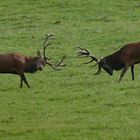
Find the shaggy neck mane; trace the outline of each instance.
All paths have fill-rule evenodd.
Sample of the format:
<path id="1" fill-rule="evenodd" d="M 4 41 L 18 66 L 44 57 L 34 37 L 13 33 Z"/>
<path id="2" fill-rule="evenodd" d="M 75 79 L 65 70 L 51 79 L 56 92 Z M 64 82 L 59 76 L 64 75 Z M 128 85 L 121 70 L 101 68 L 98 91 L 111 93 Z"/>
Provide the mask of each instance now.
<path id="1" fill-rule="evenodd" d="M 25 62 L 27 63 L 31 63 L 31 61 L 36 57 L 25 57 Z"/>
<path id="2" fill-rule="evenodd" d="M 25 64 L 26 62 L 25 72 L 32 73 L 36 72 L 36 62 L 35 64 L 37 57 L 25 57 Z"/>

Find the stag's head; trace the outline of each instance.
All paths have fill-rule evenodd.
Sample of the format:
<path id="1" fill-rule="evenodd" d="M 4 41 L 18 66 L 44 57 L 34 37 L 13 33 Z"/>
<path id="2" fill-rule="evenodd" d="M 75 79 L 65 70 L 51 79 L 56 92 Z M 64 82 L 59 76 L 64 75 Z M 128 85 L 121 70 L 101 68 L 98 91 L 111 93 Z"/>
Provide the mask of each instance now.
<path id="1" fill-rule="evenodd" d="M 41 54 L 39 50 L 37 52 L 37 56 L 33 58 L 35 59 L 33 60 L 36 68 L 36 70 L 40 70 L 41 71 L 46 64 L 44 59 Z"/>
<path id="2" fill-rule="evenodd" d="M 107 57 L 101 58 L 99 59 L 92 55 L 91 54 L 88 50 L 84 48 L 78 47 L 80 50 L 78 53 L 78 56 L 82 56 L 89 57 L 92 59 L 88 62 L 83 63 L 86 64 L 88 64 L 94 61 L 97 63 L 93 66 L 99 65 L 98 66 L 98 71 L 94 74 L 97 75 L 101 73 L 101 71 L 102 68 L 110 75 L 114 74 L 113 73 L 113 69 L 109 64 L 107 60 Z"/>
<path id="3" fill-rule="evenodd" d="M 38 70 L 42 70 L 45 65 L 49 65 L 50 66 L 55 70 L 60 70 L 59 67 L 62 67 L 66 65 L 64 64 L 63 63 L 63 62 L 65 58 L 65 57 L 64 55 L 58 64 L 52 64 L 48 61 L 52 59 L 50 57 L 49 59 L 46 55 L 46 48 L 50 45 L 51 45 L 50 41 L 54 39 L 55 39 L 54 34 L 47 34 L 43 43 L 43 54 L 41 54 L 41 53 L 38 49 L 37 53 L 37 57 L 34 58 L 36 63 L 35 63 L 37 71 Z"/>

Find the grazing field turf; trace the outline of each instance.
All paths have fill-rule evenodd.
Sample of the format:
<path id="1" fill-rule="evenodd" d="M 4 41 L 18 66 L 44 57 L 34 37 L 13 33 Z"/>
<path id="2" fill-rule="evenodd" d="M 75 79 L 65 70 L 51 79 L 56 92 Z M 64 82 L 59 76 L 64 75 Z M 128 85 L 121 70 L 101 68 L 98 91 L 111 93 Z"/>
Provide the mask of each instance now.
<path id="1" fill-rule="evenodd" d="M 88 60 L 87 58 L 77 58 L 76 53 L 78 51 L 75 47 L 79 45 L 88 49 L 98 57 L 110 54 L 117 50 L 127 43 L 140 41 L 140 0 L 51 0 L 0 0 L 0 53 L 11 52 L 20 52 L 26 55 L 35 55 L 38 48 L 42 48 L 44 37 L 46 33 L 51 32 L 55 33 L 57 39 L 47 48 L 47 57 L 53 57 L 53 63 L 57 62 L 63 55 L 67 56 L 66 62 L 67 66 L 62 71 L 55 71 L 48 66 L 42 71 L 35 74 L 26 74 L 27 79 L 32 88 L 28 89 L 25 85 L 21 90 L 19 87 L 20 80 L 18 76 L 12 75 L 0 75 L 0 140 L 115 140 L 136 140 L 140 139 L 140 67 L 138 64 L 135 69 L 135 82 L 131 81 L 130 69 L 126 74 L 120 85 L 117 81 L 120 75 L 121 71 L 117 72 L 111 77 L 104 71 L 98 76 L 94 75 L 98 67 L 90 67 L 93 65 L 83 65 L 82 63 Z"/>

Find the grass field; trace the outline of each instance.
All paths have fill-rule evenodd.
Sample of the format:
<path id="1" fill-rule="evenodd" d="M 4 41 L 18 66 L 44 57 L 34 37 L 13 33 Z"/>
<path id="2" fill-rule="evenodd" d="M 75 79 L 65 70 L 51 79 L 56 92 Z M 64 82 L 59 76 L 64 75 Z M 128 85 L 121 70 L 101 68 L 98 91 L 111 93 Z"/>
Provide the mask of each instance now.
<path id="1" fill-rule="evenodd" d="M 35 74 L 26 74 L 27 79 L 32 88 L 28 89 L 25 85 L 21 90 L 19 87 L 20 80 L 18 76 L 12 75 L 0 75 L 0 140 L 115 140 L 140 140 L 140 65 L 136 66 L 135 73 L 135 82 L 131 81 L 130 69 L 126 74 L 120 85 L 117 81 L 120 75 L 121 71 L 117 72 L 111 77 L 104 71 L 98 76 L 94 75 L 98 67 L 90 67 L 93 65 L 82 65 L 87 59 L 81 58 L 77 58 L 76 54 L 77 50 L 75 46 L 79 45 L 88 49 L 98 57 L 107 55 L 117 50 L 127 43 L 132 42 L 140 41 L 140 0 L 62 0 L 0 0 L 0 53 L 11 52 L 20 52 L 26 55 L 35 55 L 38 48 L 42 49 L 42 44 L 46 33 L 51 32 L 55 33 L 57 39 L 49 47 L 47 51 L 48 57 L 53 57 L 53 62 L 57 62 L 63 55 L 67 56 L 66 62 L 67 66 L 62 71 L 56 72 L 48 66 L 42 71 Z"/>

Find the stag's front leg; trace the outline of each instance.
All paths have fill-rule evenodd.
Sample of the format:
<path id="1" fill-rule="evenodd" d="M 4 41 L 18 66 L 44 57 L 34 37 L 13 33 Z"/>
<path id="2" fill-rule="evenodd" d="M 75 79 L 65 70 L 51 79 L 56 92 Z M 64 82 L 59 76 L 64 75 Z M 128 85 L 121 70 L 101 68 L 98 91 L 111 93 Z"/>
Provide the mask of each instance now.
<path id="1" fill-rule="evenodd" d="M 28 87 L 29 89 L 30 87 L 28 83 L 24 74 L 23 72 L 21 75 L 20 73 L 21 81 L 20 85 L 21 89 L 23 85 L 23 80 L 24 82 Z"/>
<path id="2" fill-rule="evenodd" d="M 124 67 L 121 74 L 118 82 L 120 82 L 122 79 L 124 75 L 127 71 L 129 67 L 130 66 L 124 66 Z"/>
<path id="3" fill-rule="evenodd" d="M 20 88 L 24 87 L 23 86 L 23 82 L 22 77 L 20 83 Z"/>
<path id="4" fill-rule="evenodd" d="M 134 65 L 131 65 L 131 68 L 132 80 L 134 80 Z"/>

